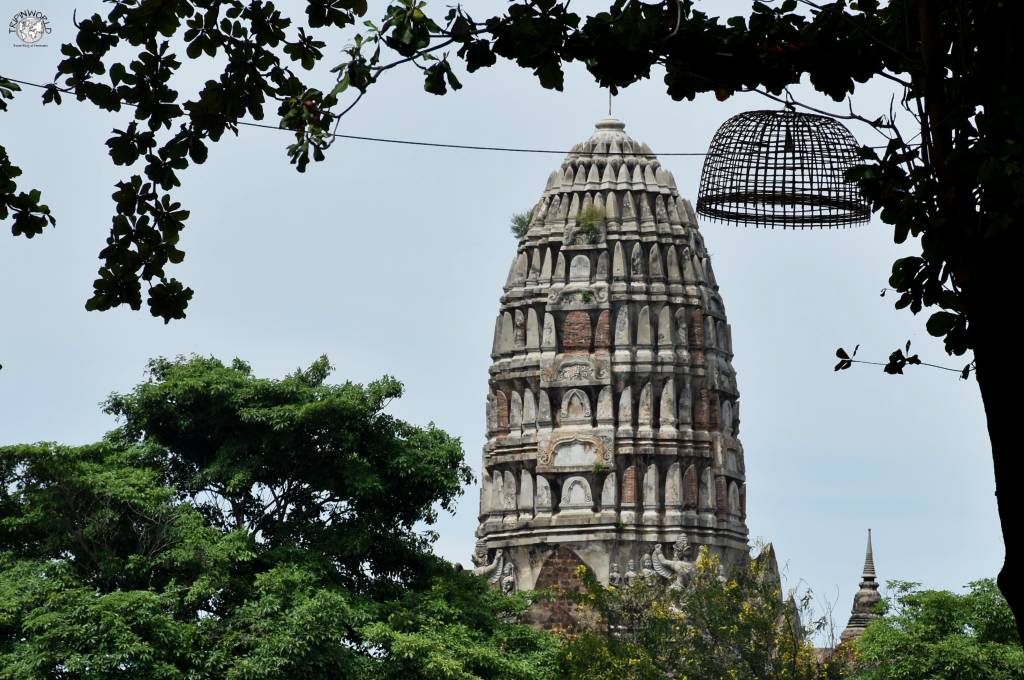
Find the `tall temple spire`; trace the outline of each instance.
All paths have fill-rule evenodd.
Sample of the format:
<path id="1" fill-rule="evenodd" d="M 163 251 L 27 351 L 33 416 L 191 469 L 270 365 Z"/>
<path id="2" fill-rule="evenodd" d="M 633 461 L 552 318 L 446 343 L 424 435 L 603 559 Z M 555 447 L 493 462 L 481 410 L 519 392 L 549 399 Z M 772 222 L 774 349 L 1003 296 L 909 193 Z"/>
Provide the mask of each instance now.
<path id="1" fill-rule="evenodd" d="M 855 596 L 850 618 L 847 626 L 841 635 L 841 641 L 845 642 L 860 637 L 866 628 L 878 615 L 875 610 L 881 599 L 876 578 L 871 539 L 871 531 L 869 527 L 866 552 L 862 578 L 859 589 Z"/>
<path id="2" fill-rule="evenodd" d="M 680 195 L 673 177 L 646 145 L 626 135 L 624 122 L 610 116 L 598 120 L 591 136 L 575 146 L 549 177 L 515 250 L 495 322 L 487 398 L 487 440 L 484 444 L 476 567 L 493 574 L 502 569 L 501 588 L 526 591 L 557 585 L 571 588 L 575 571 L 584 564 L 605 584 L 650 567 L 662 577 L 683 569 L 699 547 L 705 546 L 728 563 L 747 557 L 745 454 L 739 440 L 740 417 L 730 329 L 705 243 L 690 202 Z"/>

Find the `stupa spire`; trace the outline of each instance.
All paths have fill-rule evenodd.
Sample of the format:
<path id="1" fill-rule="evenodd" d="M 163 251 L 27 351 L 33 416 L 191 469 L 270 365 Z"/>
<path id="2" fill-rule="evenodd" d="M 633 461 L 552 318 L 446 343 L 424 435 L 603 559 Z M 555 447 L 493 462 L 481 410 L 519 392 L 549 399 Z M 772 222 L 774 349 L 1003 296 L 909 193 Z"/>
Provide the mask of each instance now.
<path id="1" fill-rule="evenodd" d="M 876 607 L 881 598 L 876 577 L 871 539 L 871 530 L 869 527 L 866 552 L 862 578 L 858 591 L 855 596 L 848 624 L 840 636 L 843 642 L 860 637 L 871 621 L 878 617 Z"/>

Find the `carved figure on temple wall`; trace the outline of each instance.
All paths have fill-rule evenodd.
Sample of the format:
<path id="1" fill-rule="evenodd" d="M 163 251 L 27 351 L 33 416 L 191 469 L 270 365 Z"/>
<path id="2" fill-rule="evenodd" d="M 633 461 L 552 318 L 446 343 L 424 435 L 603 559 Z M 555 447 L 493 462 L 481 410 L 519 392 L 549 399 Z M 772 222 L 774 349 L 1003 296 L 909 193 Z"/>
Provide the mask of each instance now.
<path id="1" fill-rule="evenodd" d="M 516 592 L 516 584 L 514 564 L 509 560 L 504 566 L 503 574 L 501 578 L 501 590 L 506 594 L 511 594 Z"/>
<path id="2" fill-rule="evenodd" d="M 688 585 L 696 570 L 695 562 L 691 558 L 691 551 L 686 534 L 682 533 L 673 546 L 673 559 L 669 559 L 664 556 L 661 543 L 656 545 L 653 552 L 653 560 L 654 568 L 661 577 L 671 580 L 671 588 L 682 588 Z"/>

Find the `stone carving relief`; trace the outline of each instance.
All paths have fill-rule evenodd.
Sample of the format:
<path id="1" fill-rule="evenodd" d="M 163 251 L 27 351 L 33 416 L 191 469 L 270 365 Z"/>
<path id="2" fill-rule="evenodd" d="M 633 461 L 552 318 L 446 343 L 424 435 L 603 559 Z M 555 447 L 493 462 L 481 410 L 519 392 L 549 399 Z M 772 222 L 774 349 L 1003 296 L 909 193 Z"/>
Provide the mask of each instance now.
<path id="1" fill-rule="evenodd" d="M 677 283 L 681 281 L 681 276 L 675 247 L 669 246 L 667 249 L 666 259 L 667 263 L 667 277 L 670 283 Z"/>
<path id="2" fill-rule="evenodd" d="M 546 512 L 550 513 L 552 509 L 552 498 L 549 484 L 546 478 L 541 475 L 537 475 L 535 479 L 536 486 L 535 499 L 536 504 L 535 507 L 538 513 Z"/>
<path id="3" fill-rule="evenodd" d="M 550 427 L 552 423 L 552 416 L 549 398 L 547 392 L 543 389 L 538 391 L 537 421 L 539 427 Z"/>
<path id="4" fill-rule="evenodd" d="M 579 389 L 572 389 L 566 391 L 563 396 L 561 408 L 559 414 L 559 424 L 563 425 L 573 423 L 579 423 L 590 424 L 592 416 L 592 412 L 588 395 L 583 391 Z"/>
<path id="5" fill-rule="evenodd" d="M 555 270 L 552 279 L 553 284 L 561 285 L 565 283 L 565 258 L 563 253 L 559 252 L 556 261 Z"/>
<path id="6" fill-rule="evenodd" d="M 522 399 L 517 392 L 513 392 L 510 402 L 510 418 L 509 422 L 510 428 L 513 434 L 517 434 L 521 431 L 523 415 L 523 408 Z"/>
<path id="7" fill-rule="evenodd" d="M 526 346 L 528 350 L 535 351 L 540 348 L 540 333 L 538 317 L 535 309 L 531 307 L 527 312 L 526 335 Z"/>
<path id="8" fill-rule="evenodd" d="M 536 403 L 535 397 L 532 389 L 526 387 L 523 397 L 523 407 L 522 424 L 524 430 L 530 430 L 535 429 L 537 420 Z"/>
<path id="9" fill-rule="evenodd" d="M 686 348 L 689 344 L 687 326 L 687 319 L 688 313 L 686 307 L 679 307 L 675 312 L 676 338 L 676 344 L 680 347 Z"/>
<path id="10" fill-rule="evenodd" d="M 608 281 L 609 275 L 608 252 L 603 250 L 598 257 L 595 276 L 595 281 L 600 282 L 604 282 Z"/>
<path id="11" fill-rule="evenodd" d="M 520 474 L 519 508 L 520 512 L 532 515 L 534 508 L 534 489 L 533 478 L 529 471 L 523 469 Z"/>
<path id="12" fill-rule="evenodd" d="M 611 386 L 606 386 L 600 390 L 598 398 L 596 417 L 598 424 L 612 424 L 614 419 L 612 399 L 612 390 Z"/>
<path id="13" fill-rule="evenodd" d="M 640 347 L 650 347 L 652 343 L 651 324 L 650 311 L 648 306 L 644 305 L 639 311 L 637 323 L 637 333 L 636 344 Z"/>
<path id="14" fill-rule="evenodd" d="M 638 427 L 641 429 L 653 429 L 653 415 L 652 392 L 651 382 L 647 382 L 641 389 L 638 410 Z"/>
<path id="15" fill-rule="evenodd" d="M 729 512 L 730 514 L 738 517 L 740 514 L 740 510 L 739 489 L 738 484 L 734 481 L 730 481 L 728 489 L 728 496 Z"/>
<path id="16" fill-rule="evenodd" d="M 670 465 L 665 476 L 665 503 L 666 507 L 679 508 L 682 504 L 682 483 L 680 469 L 680 464 L 677 460 Z"/>
<path id="17" fill-rule="evenodd" d="M 628 431 L 632 429 L 632 396 L 631 387 L 627 385 L 620 394 L 618 411 L 619 431 Z"/>
<path id="18" fill-rule="evenodd" d="M 610 472 L 605 478 L 603 483 L 601 499 L 601 508 L 607 510 L 615 510 L 617 503 L 617 477 L 615 472 Z"/>
<path id="19" fill-rule="evenodd" d="M 630 280 L 635 283 L 639 283 L 643 282 L 645 277 L 643 263 L 643 251 L 640 243 L 634 243 L 630 258 Z"/>
<path id="20" fill-rule="evenodd" d="M 496 399 L 493 394 L 488 394 L 486 398 L 486 423 L 488 434 L 495 432 L 498 428 L 497 409 Z"/>
<path id="21" fill-rule="evenodd" d="M 510 470 L 503 471 L 503 503 L 502 507 L 507 511 L 512 511 L 516 509 L 516 484 L 515 477 Z"/>
<path id="22" fill-rule="evenodd" d="M 513 322 L 512 313 L 505 311 L 502 316 L 502 323 L 500 345 L 500 353 L 511 353 L 514 349 L 514 341 Z"/>
<path id="23" fill-rule="evenodd" d="M 569 278 L 570 282 L 581 282 L 590 283 L 590 275 L 591 265 L 589 257 L 582 254 L 580 254 L 573 257 L 570 263 Z"/>
<path id="24" fill-rule="evenodd" d="M 715 497 L 716 493 L 710 469 L 705 468 L 701 471 L 698 503 L 700 511 L 713 510 L 715 505 Z"/>
<path id="25" fill-rule="evenodd" d="M 560 510 L 573 509 L 592 509 L 593 502 L 589 482 L 584 478 L 580 476 L 568 477 L 563 484 L 560 505 Z"/>
<path id="26" fill-rule="evenodd" d="M 521 310 L 517 309 L 514 314 L 514 347 L 517 349 L 525 348 L 526 344 L 526 327 L 525 316 Z"/>
<path id="27" fill-rule="evenodd" d="M 556 431 L 556 435 L 538 444 L 538 466 L 545 468 L 576 468 L 589 469 L 598 463 L 609 468 L 613 461 L 613 449 L 610 435 L 602 435 L 583 432 L 567 432 L 561 433 Z"/>
<path id="28" fill-rule="evenodd" d="M 647 466 L 644 476 L 643 499 L 643 503 L 645 510 L 657 509 L 658 505 L 658 467 L 653 463 Z"/>
<path id="29" fill-rule="evenodd" d="M 648 270 L 651 280 L 660 280 L 664 279 L 664 272 L 662 263 L 661 254 L 658 244 L 656 242 L 651 248 L 648 260 Z"/>
<path id="30" fill-rule="evenodd" d="M 550 283 L 552 272 L 553 261 L 555 257 L 555 251 L 552 249 L 548 249 L 546 255 L 543 260 L 539 277 L 540 283 L 545 284 Z"/>
<path id="31" fill-rule="evenodd" d="M 695 561 L 692 550 L 685 533 L 681 533 L 679 539 L 673 544 L 671 560 L 664 555 L 661 543 L 656 545 L 652 554 L 652 561 L 655 572 L 661 577 L 671 581 L 670 587 L 675 589 L 687 587 L 696 571 Z"/>
<path id="32" fill-rule="evenodd" d="M 659 350 L 672 350 L 672 318 L 670 308 L 666 305 L 659 310 L 658 321 L 657 344 Z"/>
<path id="33" fill-rule="evenodd" d="M 663 430 L 674 430 L 676 426 L 676 412 L 675 383 L 673 378 L 669 378 L 663 386 L 660 401 L 660 428 Z"/>
<path id="34" fill-rule="evenodd" d="M 629 350 L 631 343 L 629 317 L 629 310 L 627 305 L 623 305 L 619 307 L 616 319 L 615 332 L 615 348 Z"/>
<path id="35" fill-rule="evenodd" d="M 605 309 L 600 312 L 595 328 L 594 339 L 594 346 L 597 350 L 610 348 L 611 344 L 610 323 L 610 310 Z"/>
<path id="36" fill-rule="evenodd" d="M 624 280 L 626 276 L 625 260 L 622 242 L 615 242 L 613 253 L 612 275 L 614 280 Z"/>
<path id="37" fill-rule="evenodd" d="M 541 347 L 546 350 L 553 350 L 557 349 L 557 341 L 554 316 L 549 313 L 546 313 L 544 319 L 544 326 Z"/>

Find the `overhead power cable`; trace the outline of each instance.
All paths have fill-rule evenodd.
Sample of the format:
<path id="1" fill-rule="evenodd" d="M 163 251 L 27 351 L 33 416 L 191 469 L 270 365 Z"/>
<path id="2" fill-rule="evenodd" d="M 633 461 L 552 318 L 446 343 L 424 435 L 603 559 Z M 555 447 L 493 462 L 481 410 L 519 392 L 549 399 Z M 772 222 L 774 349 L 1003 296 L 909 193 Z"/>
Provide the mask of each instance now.
<path id="1" fill-rule="evenodd" d="M 566 155 L 570 153 L 580 153 L 564 150 L 510 147 L 433 142 L 426 141 L 346 134 L 328 131 L 325 136 L 343 139 L 413 146 L 480 151 Z M 652 154 L 631 153 L 626 155 L 638 156 L 687 157 L 685 156 L 700 157 L 706 156 L 708 152 L 665 152 Z M 75 95 L 73 90 L 21 80 L 0 75 L 0 79 L 41 89 L 55 87 L 60 92 Z M 252 121 L 236 121 L 234 125 L 286 132 L 294 134 L 294 130 Z M 609 152 L 585 152 L 589 155 L 614 155 Z M 136 105 L 121 100 L 123 105 L 135 108 Z M 871 148 L 886 148 L 883 146 Z"/>

